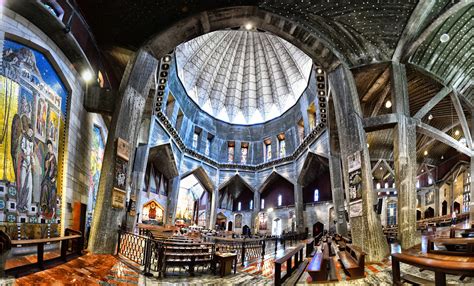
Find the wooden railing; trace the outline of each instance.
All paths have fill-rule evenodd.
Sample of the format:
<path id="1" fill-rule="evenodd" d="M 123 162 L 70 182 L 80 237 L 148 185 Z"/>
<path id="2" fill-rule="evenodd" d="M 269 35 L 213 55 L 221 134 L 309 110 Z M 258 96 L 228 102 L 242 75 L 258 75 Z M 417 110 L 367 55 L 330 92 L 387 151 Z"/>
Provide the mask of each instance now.
<path id="1" fill-rule="evenodd" d="M 82 255 L 84 238 L 81 232 L 66 228 L 65 232 L 65 236 L 60 237 L 36 239 L 18 240 L 12 240 L 2 231 L 0 231 L 0 237 L 2 237 L 3 251 L 9 251 L 5 246 L 16 247 L 36 246 L 37 259 L 36 263 L 32 263 L 8 269 L 5 270 L 7 275 L 13 275 L 16 277 L 27 272 L 32 269 L 39 269 L 43 270 L 45 268 L 44 251 L 44 246 L 47 244 L 56 243 L 60 243 L 60 257 L 48 260 L 49 263 L 58 260 L 67 261 L 68 252 L 74 255 Z M 5 269 L 3 265 L 0 269 Z"/>
<path id="2" fill-rule="evenodd" d="M 275 286 L 279 286 L 288 278 L 304 259 L 303 254 L 303 249 L 305 246 L 304 244 L 300 244 L 292 249 L 287 250 L 283 256 L 274 260 L 274 268 L 275 270 L 274 275 L 274 282 Z M 282 278 L 281 273 L 281 266 L 286 262 L 286 273 Z M 294 263 L 291 261 L 294 260 Z"/>
<path id="3" fill-rule="evenodd" d="M 425 270 L 434 271 L 435 275 L 435 285 L 446 285 L 446 274 L 461 275 L 472 275 L 474 272 L 474 262 L 456 261 L 451 261 L 441 260 L 402 253 L 392 253 L 392 269 L 393 285 L 402 285 L 403 280 L 400 271 L 400 263 L 405 263 Z"/>

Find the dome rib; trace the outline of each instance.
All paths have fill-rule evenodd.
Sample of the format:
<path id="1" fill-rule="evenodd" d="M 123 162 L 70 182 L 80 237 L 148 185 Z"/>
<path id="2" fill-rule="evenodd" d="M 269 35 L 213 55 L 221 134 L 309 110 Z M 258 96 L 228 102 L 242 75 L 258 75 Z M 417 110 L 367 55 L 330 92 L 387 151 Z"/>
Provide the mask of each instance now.
<path id="1" fill-rule="evenodd" d="M 300 50 L 284 40 L 275 35 L 254 31 L 226 30 L 212 32 L 184 43 L 176 48 L 176 54 L 178 75 L 189 96 L 205 111 L 215 118 L 236 124 L 252 124 L 264 122 L 279 116 L 289 108 L 294 105 L 306 88 L 311 70 L 312 60 Z"/>

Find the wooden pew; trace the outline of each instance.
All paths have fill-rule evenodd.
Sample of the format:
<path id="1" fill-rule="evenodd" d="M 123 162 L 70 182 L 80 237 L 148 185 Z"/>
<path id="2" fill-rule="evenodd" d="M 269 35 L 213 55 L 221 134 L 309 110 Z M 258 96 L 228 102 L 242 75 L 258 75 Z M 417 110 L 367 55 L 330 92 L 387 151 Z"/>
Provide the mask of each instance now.
<path id="1" fill-rule="evenodd" d="M 313 238 L 309 238 L 304 241 L 306 246 L 306 257 L 308 257 L 312 256 L 313 250 L 314 252 L 314 240 Z"/>
<path id="2" fill-rule="evenodd" d="M 474 262 L 456 261 L 448 261 L 424 257 L 416 256 L 404 253 L 392 253 L 392 269 L 393 285 L 403 285 L 403 281 L 410 281 L 411 283 L 426 284 L 431 284 L 433 281 L 419 282 L 411 280 L 412 276 L 401 276 L 400 269 L 400 263 L 405 263 L 425 270 L 434 271 L 435 275 L 435 285 L 440 286 L 446 285 L 446 274 L 472 276 L 474 272 Z M 417 280 L 421 280 L 418 277 Z"/>
<path id="3" fill-rule="evenodd" d="M 364 269 L 365 263 L 365 253 L 358 247 L 351 244 L 347 244 L 344 251 L 339 251 L 339 257 L 342 265 L 344 269 L 352 279 L 355 278 L 361 278 L 365 277 Z"/>
<path id="4" fill-rule="evenodd" d="M 449 255 L 470 256 L 474 256 L 474 238 L 430 238 L 428 240 L 427 249 L 428 253 L 431 253 Z M 435 244 L 440 244 L 445 246 L 446 250 L 435 250 Z"/>
<path id="5" fill-rule="evenodd" d="M 287 249 L 282 257 L 275 259 L 274 264 L 275 273 L 274 274 L 274 278 L 275 286 L 279 286 L 293 273 L 294 269 L 298 267 L 303 260 L 303 252 L 304 244 L 298 244 L 297 246 L 291 249 Z M 281 266 L 286 262 L 286 274 L 281 278 Z M 292 260 L 294 260 L 294 267 L 292 261 Z"/>
<path id="6" fill-rule="evenodd" d="M 306 271 L 307 271 L 313 282 L 316 281 L 327 281 L 328 275 L 329 259 L 329 248 L 327 243 L 324 243 L 322 247 L 322 252 L 318 253 L 316 253 L 307 267 Z"/>
<path id="7" fill-rule="evenodd" d="M 212 269 L 214 266 L 214 243 L 200 242 L 164 241 L 163 244 L 163 260 L 161 272 L 165 277 L 167 267 L 172 266 L 188 266 L 188 271 L 191 276 L 194 276 L 195 266 L 202 265 L 211 265 Z"/>

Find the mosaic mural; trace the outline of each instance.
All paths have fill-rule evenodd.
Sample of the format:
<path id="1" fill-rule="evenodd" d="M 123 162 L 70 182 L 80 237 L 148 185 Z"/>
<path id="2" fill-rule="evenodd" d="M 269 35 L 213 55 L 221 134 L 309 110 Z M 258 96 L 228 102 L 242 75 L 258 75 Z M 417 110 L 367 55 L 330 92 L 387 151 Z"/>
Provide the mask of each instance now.
<path id="1" fill-rule="evenodd" d="M 21 223 L 37 223 L 58 224 L 60 219 L 60 195 L 61 191 L 57 184 L 58 176 L 58 160 L 61 148 L 60 140 L 63 130 L 68 92 L 52 65 L 44 55 L 36 50 L 10 40 L 5 40 L 3 47 L 3 60 L 0 69 L 0 222 Z M 29 235 L 36 237 L 44 231 Z M 50 226 L 47 235 L 51 234 Z"/>
<path id="2" fill-rule="evenodd" d="M 98 190 L 103 157 L 105 149 L 105 145 L 103 136 L 101 128 L 97 126 L 93 126 L 93 130 L 92 143 L 90 157 L 89 183 L 89 188 L 88 192 L 89 194 L 87 208 L 87 216 L 86 227 L 89 228 L 91 227 L 93 212 L 95 207 L 97 194 Z"/>

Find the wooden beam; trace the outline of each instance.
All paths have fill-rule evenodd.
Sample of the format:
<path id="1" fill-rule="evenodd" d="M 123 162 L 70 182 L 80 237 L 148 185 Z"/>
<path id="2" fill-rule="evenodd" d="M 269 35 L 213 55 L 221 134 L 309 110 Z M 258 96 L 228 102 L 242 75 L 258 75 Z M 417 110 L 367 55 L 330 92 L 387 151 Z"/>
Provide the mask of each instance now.
<path id="1" fill-rule="evenodd" d="M 382 92 L 382 95 L 379 97 L 373 110 L 372 109 L 371 117 L 373 117 L 377 115 L 384 103 L 386 98 L 390 91 L 390 86 L 391 85 L 387 84 Z"/>
<path id="2" fill-rule="evenodd" d="M 450 17 L 469 5 L 472 5 L 472 0 L 462 0 L 450 7 L 450 8 L 430 24 L 420 35 L 410 46 L 403 55 L 400 60 L 400 61 L 404 62 L 411 57 L 421 44 L 425 42 L 433 32 L 434 32 Z M 437 2 L 435 1 L 425 1 L 423 2 Z"/>
<path id="3" fill-rule="evenodd" d="M 380 86 L 386 84 L 388 81 L 390 77 L 390 69 L 387 67 L 372 85 L 362 98 L 360 101 L 364 103 L 370 101 L 372 97 L 373 97 Z"/>
<path id="4" fill-rule="evenodd" d="M 387 162 L 386 160 L 382 160 L 382 161 L 386 167 L 388 171 L 389 171 L 391 175 L 395 176 L 395 175 L 394 171 L 391 167 Z"/>
<path id="5" fill-rule="evenodd" d="M 371 173 L 374 173 L 379 165 L 382 161 L 382 159 L 378 160 L 377 162 L 374 166 L 371 171 Z"/>
<path id="6" fill-rule="evenodd" d="M 456 92 L 452 92 L 454 93 L 451 93 L 451 99 L 457 113 L 459 121 L 461 124 L 462 129 L 469 148 L 472 149 L 473 147 L 472 139 L 470 131 L 465 114 L 464 113 L 462 105 Z"/>
<path id="7" fill-rule="evenodd" d="M 367 132 L 386 129 L 392 128 L 398 123 L 398 119 L 397 114 L 393 113 L 389 114 L 381 115 L 380 116 L 364 118 L 363 120 L 363 124 L 364 128 Z"/>
<path id="8" fill-rule="evenodd" d="M 429 111 L 431 111 L 434 106 L 435 106 L 451 92 L 453 90 L 449 87 L 444 87 L 433 97 L 416 113 L 414 117 L 418 119 L 422 119 Z"/>
<path id="9" fill-rule="evenodd" d="M 426 148 L 427 148 L 437 140 L 433 139 L 430 139 L 430 140 L 419 148 L 418 147 L 418 152 L 420 152 Z M 458 121 L 450 125 L 442 130 L 440 131 L 444 133 L 445 133 L 454 128 L 460 124 L 459 121 Z"/>
<path id="10" fill-rule="evenodd" d="M 422 134 L 430 137 L 455 149 L 462 153 L 463 153 L 469 156 L 473 156 L 474 154 L 470 149 L 466 147 L 450 136 L 435 128 L 427 124 L 419 122 L 417 125 L 417 131 Z"/>
<path id="11" fill-rule="evenodd" d="M 433 8 L 436 4 L 436 1 L 428 0 L 420 0 L 413 11 L 401 35 L 399 40 L 395 51 L 393 55 L 392 60 L 396 62 L 400 62 L 401 58 L 404 57 L 405 52 L 415 40 L 421 32 L 421 28 L 425 26 L 426 22 L 430 18 Z"/>

